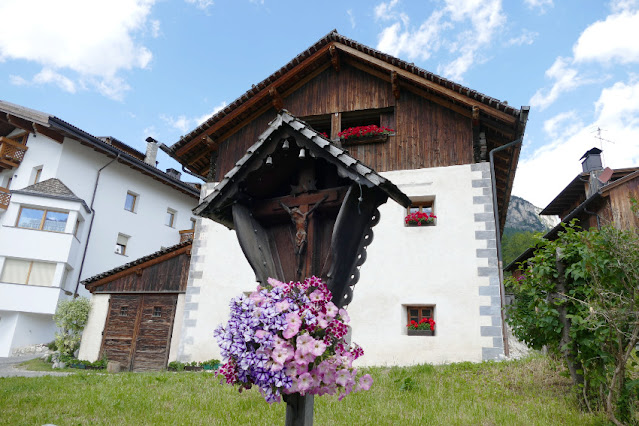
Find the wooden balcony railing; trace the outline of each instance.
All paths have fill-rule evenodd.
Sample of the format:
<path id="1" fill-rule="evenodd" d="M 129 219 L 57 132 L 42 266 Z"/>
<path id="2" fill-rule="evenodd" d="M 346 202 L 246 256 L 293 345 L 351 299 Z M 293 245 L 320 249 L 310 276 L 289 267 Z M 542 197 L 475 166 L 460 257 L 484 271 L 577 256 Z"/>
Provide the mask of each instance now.
<path id="1" fill-rule="evenodd" d="M 8 207 L 11 196 L 10 191 L 6 188 L 0 187 L 0 209 L 5 209 L 5 211 Z"/>
<path id="2" fill-rule="evenodd" d="M 6 137 L 0 136 L 0 171 L 18 167 L 24 157 L 25 152 L 27 151 L 28 147 L 18 142 Z"/>
<path id="3" fill-rule="evenodd" d="M 193 229 L 189 229 L 187 230 L 181 230 L 179 231 L 180 237 L 180 243 L 182 243 L 188 241 L 192 241 L 194 237 L 194 231 Z"/>

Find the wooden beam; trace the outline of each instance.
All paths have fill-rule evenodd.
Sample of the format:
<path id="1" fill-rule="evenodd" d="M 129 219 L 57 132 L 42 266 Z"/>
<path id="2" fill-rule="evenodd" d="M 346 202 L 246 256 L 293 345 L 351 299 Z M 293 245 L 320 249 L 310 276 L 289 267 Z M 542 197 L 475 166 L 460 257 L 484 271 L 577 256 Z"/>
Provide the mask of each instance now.
<path id="1" fill-rule="evenodd" d="M 272 105 L 275 110 L 279 112 L 280 111 L 284 108 L 284 103 L 282 98 L 275 87 L 271 87 L 269 90 L 269 94 L 272 100 Z"/>
<path id="2" fill-rule="evenodd" d="M 332 114 L 331 115 L 331 129 L 330 140 L 334 140 L 339 138 L 338 133 L 341 132 L 341 112 L 336 112 Z"/>
<path id="3" fill-rule="evenodd" d="M 33 132 L 32 123 L 28 121 L 23 119 L 7 113 L 6 116 L 9 123 L 26 131 L 30 133 L 32 133 Z"/>
<path id="4" fill-rule="evenodd" d="M 284 74 L 268 86 L 250 98 L 203 132 L 205 135 L 211 135 L 224 126 L 241 115 L 264 99 L 269 93 L 270 87 L 278 88 L 284 84 L 288 83 L 297 78 L 299 78 L 299 74 L 305 70 L 319 58 L 327 53 L 330 46 L 336 43 L 330 43 L 325 46 L 314 53 L 299 64 L 292 70 Z M 183 155 L 191 149 L 198 141 L 194 139 L 187 143 L 175 152 L 177 156 Z M 225 138 L 217 138 L 222 141 Z"/>
<path id="5" fill-rule="evenodd" d="M 331 58 L 331 63 L 336 72 L 340 72 L 340 63 L 339 54 L 336 49 L 335 46 L 330 46 L 329 51 Z"/>
<path id="6" fill-rule="evenodd" d="M 510 124 L 515 124 L 519 118 L 498 110 L 455 91 L 442 86 L 439 84 L 428 80 L 396 66 L 347 46 L 339 43 L 335 43 L 336 48 L 350 55 L 363 61 L 384 69 L 397 72 L 399 76 L 416 85 L 421 86 L 448 98 L 452 99 L 468 107 L 476 106 L 483 112 L 488 115 Z"/>
<path id="7" fill-rule="evenodd" d="M 399 79 L 397 74 L 395 71 L 391 71 L 391 75 L 390 79 L 392 87 L 392 92 L 396 100 L 400 99 L 400 94 Z"/>
<path id="8" fill-rule="evenodd" d="M 52 130 L 41 125 L 37 123 L 33 123 L 33 128 L 36 133 L 38 133 L 42 134 L 59 143 L 63 143 L 64 137 L 64 136 L 59 133 Z"/>

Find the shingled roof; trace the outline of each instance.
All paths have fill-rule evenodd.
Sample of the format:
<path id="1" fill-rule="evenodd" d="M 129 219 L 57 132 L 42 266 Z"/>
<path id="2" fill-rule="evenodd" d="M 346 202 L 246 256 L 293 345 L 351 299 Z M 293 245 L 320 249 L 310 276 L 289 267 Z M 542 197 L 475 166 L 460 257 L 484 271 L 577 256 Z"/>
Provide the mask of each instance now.
<path id="1" fill-rule="evenodd" d="M 171 254 L 188 247 L 192 245 L 192 239 L 184 242 L 165 248 L 127 263 L 83 280 L 82 282 L 88 289 L 93 290 L 91 284 L 125 271 L 130 270 L 130 274 L 135 272 L 134 266 L 142 266 L 150 261 L 163 257 L 167 257 Z"/>
<path id="2" fill-rule="evenodd" d="M 277 130 L 287 127 L 301 135 L 303 140 L 297 142 L 303 144 L 304 148 L 309 149 L 311 156 L 321 158 L 337 166 L 340 176 L 347 177 L 367 187 L 377 187 L 402 206 L 408 207 L 411 202 L 409 198 L 391 182 L 380 175 L 351 156 L 343 149 L 338 147 L 311 127 L 305 122 L 295 117 L 286 110 L 282 110 L 259 137 L 257 142 L 249 148 L 246 154 L 236 162 L 235 166 L 226 174 L 222 180 L 197 208 L 192 211 L 196 214 L 213 218 L 231 229 L 234 224 L 223 217 L 228 217 L 228 213 L 223 215 L 222 211 L 228 209 L 230 204 L 229 198 L 234 194 L 229 188 L 239 181 L 238 176 L 251 168 L 252 159 L 269 154 L 264 152 L 264 145 Z"/>
<path id="3" fill-rule="evenodd" d="M 45 180 L 26 187 L 20 190 L 12 190 L 11 194 L 20 194 L 38 196 L 70 201 L 80 202 L 89 214 L 91 211 L 86 202 L 82 199 L 76 196 L 63 182 L 56 178 L 51 178 L 46 180 Z"/>
<path id="4" fill-rule="evenodd" d="M 20 128 L 30 133 L 40 133 L 60 143 L 67 137 L 91 148 L 111 158 L 117 157 L 118 161 L 177 190 L 195 198 L 199 198 L 199 189 L 187 182 L 182 181 L 141 160 L 140 152 L 111 137 L 103 139 L 97 137 L 53 115 L 8 102 L 0 100 L 0 131 L 7 132 L 12 128 Z M 113 143 L 114 139 L 118 143 Z"/>

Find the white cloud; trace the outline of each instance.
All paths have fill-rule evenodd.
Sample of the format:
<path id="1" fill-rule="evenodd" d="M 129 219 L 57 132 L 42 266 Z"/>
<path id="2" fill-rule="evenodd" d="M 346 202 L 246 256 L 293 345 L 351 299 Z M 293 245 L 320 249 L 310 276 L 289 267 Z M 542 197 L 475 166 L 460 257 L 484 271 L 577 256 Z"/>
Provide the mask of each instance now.
<path id="1" fill-rule="evenodd" d="M 387 20 L 395 18 L 396 16 L 393 10 L 397 4 L 399 0 L 392 0 L 387 3 L 383 2 L 374 7 L 374 13 L 376 20 Z"/>
<path id="2" fill-rule="evenodd" d="M 197 117 L 188 118 L 184 115 L 180 115 L 177 117 L 170 116 L 164 114 L 160 116 L 161 120 L 163 121 L 171 127 L 178 130 L 182 133 L 187 133 L 204 122 L 225 107 L 226 107 L 227 103 L 223 102 L 214 108 L 212 112 L 203 114 Z"/>
<path id="3" fill-rule="evenodd" d="M 440 67 L 447 77 L 458 80 L 481 58 L 481 50 L 491 44 L 497 30 L 504 25 L 506 18 L 503 12 L 501 0 L 444 0 L 444 6 L 433 11 L 429 17 L 416 29 L 412 27 L 406 14 L 395 11 L 398 2 L 394 0 L 388 3 L 381 3 L 375 7 L 375 15 L 378 20 L 395 20 L 392 24 L 384 28 L 379 34 L 378 49 L 396 56 L 405 55 L 410 59 L 426 60 L 443 48 L 455 58 Z"/>
<path id="4" fill-rule="evenodd" d="M 68 78 L 48 68 L 45 68 L 39 73 L 34 76 L 33 82 L 37 84 L 43 84 L 52 83 L 56 85 L 65 91 L 72 93 L 76 93 L 76 88 L 74 83 Z"/>
<path id="5" fill-rule="evenodd" d="M 620 13 L 610 15 L 603 21 L 598 21 L 586 28 L 573 48 L 574 57 L 576 62 L 595 61 L 611 64 L 616 62 L 623 64 L 639 62 L 639 27 L 639 11 L 632 12 L 625 10 Z"/>
<path id="6" fill-rule="evenodd" d="M 524 29 L 520 36 L 509 39 L 506 43 L 506 46 L 513 46 L 532 45 L 539 34 L 536 32 Z"/>
<path id="7" fill-rule="evenodd" d="M 558 99 L 560 95 L 566 92 L 574 90 L 578 87 L 592 82 L 591 80 L 581 77 L 576 68 L 571 67 L 570 58 L 558 57 L 553 64 L 545 73 L 546 77 L 555 80 L 550 90 L 537 90 L 530 100 L 530 106 L 537 107 L 541 110 L 546 108 Z"/>
<path id="8" fill-rule="evenodd" d="M 548 145 L 532 154 L 530 158 L 521 160 L 518 167 L 513 194 L 523 197 L 539 207 L 545 207 L 581 170 L 580 157 L 589 149 L 596 146 L 601 148 L 600 142 L 596 137 L 596 129 L 600 128 L 605 131 L 604 138 L 615 143 L 603 142 L 603 150 L 604 166 L 615 168 L 639 166 L 639 81 L 632 79 L 627 82 L 618 82 L 610 87 L 603 89 L 595 105 L 595 118 L 592 123 L 572 127 L 567 115 L 563 117 L 563 129 L 560 129 L 562 123 L 557 122 L 555 127 L 550 123 L 550 128 L 555 130 L 555 136 Z"/>
<path id="9" fill-rule="evenodd" d="M 7 60 L 27 60 L 41 65 L 44 69 L 32 79 L 59 85 L 67 91 L 71 86 L 69 73 L 79 80 L 84 79 L 85 83 L 71 82 L 81 86 L 88 83 L 105 94 L 111 93 L 120 98 L 127 87 L 118 76 L 119 72 L 136 68 L 145 69 L 153 58 L 151 52 L 136 39 L 136 35 L 144 30 L 152 6 L 156 0 L 114 0 L 107 2 L 97 2 L 81 0 L 67 0 L 63 2 L 54 2 L 47 0 L 5 0 L 0 3 L 0 16 L 7 17 L 0 26 L 0 58 Z M 20 17 L 28 17 L 28 26 Z M 95 28 L 99 20 L 100 26 Z"/>
<path id="10" fill-rule="evenodd" d="M 546 7 L 551 7 L 555 6 L 553 0 L 524 0 L 524 3 L 531 9 L 539 9 L 541 13 L 544 13 Z"/>
<path id="11" fill-rule="evenodd" d="M 152 20 L 150 21 L 151 27 L 151 34 L 153 38 L 158 38 L 161 33 L 160 26 L 160 21 L 158 20 Z"/>
<path id="12" fill-rule="evenodd" d="M 556 139 L 561 136 L 563 137 L 567 134 L 572 134 L 577 132 L 583 125 L 576 111 L 574 110 L 560 113 L 551 118 L 544 121 L 543 128 L 546 134 L 551 138 Z"/>
<path id="13" fill-rule="evenodd" d="M 30 84 L 30 82 L 21 76 L 15 75 L 9 75 L 9 80 L 12 85 L 19 86 L 25 86 Z"/>
<path id="14" fill-rule="evenodd" d="M 214 5 L 214 1 L 210 0 L 185 0 L 187 3 L 195 5 L 198 9 L 205 10 L 207 10 L 209 7 Z M 253 1 L 252 1 L 250 2 L 255 2 Z"/>
<path id="15" fill-rule="evenodd" d="M 348 9 L 350 10 L 347 10 L 347 14 L 349 18 L 350 23 L 352 28 L 354 28 L 356 27 L 356 23 L 355 18 L 353 14 L 352 9 Z"/>

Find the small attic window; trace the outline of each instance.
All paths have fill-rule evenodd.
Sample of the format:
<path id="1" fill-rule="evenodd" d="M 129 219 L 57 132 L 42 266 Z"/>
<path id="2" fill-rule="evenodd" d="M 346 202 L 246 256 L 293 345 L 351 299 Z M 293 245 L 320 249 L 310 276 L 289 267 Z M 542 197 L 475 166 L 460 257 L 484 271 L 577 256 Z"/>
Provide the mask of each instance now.
<path id="1" fill-rule="evenodd" d="M 356 111 L 346 112 L 342 114 L 341 125 L 341 131 L 353 127 L 372 125 L 381 126 L 381 117 L 380 110 L 362 110 L 360 111 Z"/>
<path id="2" fill-rule="evenodd" d="M 319 133 L 324 133 L 330 137 L 331 131 L 331 114 L 324 114 L 320 115 L 316 115 L 303 117 L 299 118 L 304 121 L 308 124 L 315 130 Z"/>

